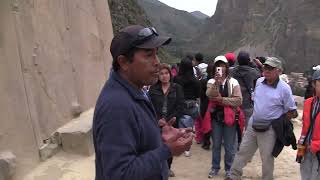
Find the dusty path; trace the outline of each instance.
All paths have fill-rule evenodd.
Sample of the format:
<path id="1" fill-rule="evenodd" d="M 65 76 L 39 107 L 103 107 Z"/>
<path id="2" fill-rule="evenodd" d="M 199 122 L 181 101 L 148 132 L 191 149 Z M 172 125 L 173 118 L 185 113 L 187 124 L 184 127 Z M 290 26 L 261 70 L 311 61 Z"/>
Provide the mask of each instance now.
<path id="1" fill-rule="evenodd" d="M 208 179 L 207 176 L 209 171 L 211 167 L 211 151 L 205 151 L 201 149 L 200 145 L 194 144 L 192 148 L 192 155 L 189 159 L 183 156 L 174 159 L 173 167 L 176 177 L 172 178 L 174 180 L 197 180 Z M 275 160 L 275 179 L 280 180 L 296 180 L 300 179 L 299 164 L 295 162 L 296 152 L 290 147 L 285 147 L 281 154 Z M 244 175 L 243 179 L 261 179 L 261 161 L 259 155 L 259 151 L 257 151 L 252 161 L 245 167 L 244 171 Z M 223 160 L 221 160 L 221 168 L 219 175 L 217 179 L 224 180 L 224 174 L 223 166 L 224 168 Z M 300 137 L 299 136 L 301 129 L 300 125 L 296 124 L 295 127 L 295 131 L 296 137 Z"/>
<path id="2" fill-rule="evenodd" d="M 61 152 L 59 154 L 43 163 L 26 176 L 23 180 L 94 180 L 94 156 L 86 157 L 72 155 Z M 172 180 L 202 180 L 208 179 L 207 177 L 211 162 L 211 151 L 206 151 L 201 149 L 200 145 L 194 144 L 192 147 L 192 156 L 188 158 L 183 156 L 175 158 L 173 164 L 173 169 L 176 175 Z M 285 147 L 284 151 L 280 155 L 275 161 L 275 179 L 284 180 L 291 180 L 300 179 L 299 165 L 295 161 L 296 152 L 291 149 L 291 147 Z M 244 170 L 244 179 L 261 179 L 261 161 L 257 152 L 252 161 Z M 301 128 L 299 124 L 295 124 L 295 128 L 296 138 L 299 135 Z M 224 179 L 224 171 L 222 170 L 219 177 L 214 179 Z M 222 168 L 223 164 L 221 164 Z"/>

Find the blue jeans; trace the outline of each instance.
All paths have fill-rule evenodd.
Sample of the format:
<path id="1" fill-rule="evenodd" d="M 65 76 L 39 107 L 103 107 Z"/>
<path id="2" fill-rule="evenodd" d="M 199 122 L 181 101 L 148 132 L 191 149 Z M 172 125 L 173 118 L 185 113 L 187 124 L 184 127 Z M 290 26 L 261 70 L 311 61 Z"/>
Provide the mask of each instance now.
<path id="1" fill-rule="evenodd" d="M 188 110 L 188 116 L 187 114 L 181 115 L 183 116 L 179 119 L 178 123 L 178 127 L 181 128 L 193 128 L 195 119 L 197 118 L 199 114 L 199 110 L 198 105 L 197 105 L 189 109 Z"/>
<path id="2" fill-rule="evenodd" d="M 222 138 L 224 142 L 225 155 L 224 158 L 225 167 L 225 171 L 230 171 L 235 155 L 236 150 L 235 146 L 236 140 L 236 127 L 234 126 L 229 126 L 219 123 L 214 120 L 212 122 L 212 130 L 213 128 L 212 135 L 213 142 L 212 155 L 212 169 L 219 170 L 220 170 L 221 152 Z"/>
<path id="3" fill-rule="evenodd" d="M 178 127 L 181 128 L 193 128 L 194 124 L 194 120 L 191 116 L 187 115 L 184 115 L 179 119 L 178 123 Z"/>

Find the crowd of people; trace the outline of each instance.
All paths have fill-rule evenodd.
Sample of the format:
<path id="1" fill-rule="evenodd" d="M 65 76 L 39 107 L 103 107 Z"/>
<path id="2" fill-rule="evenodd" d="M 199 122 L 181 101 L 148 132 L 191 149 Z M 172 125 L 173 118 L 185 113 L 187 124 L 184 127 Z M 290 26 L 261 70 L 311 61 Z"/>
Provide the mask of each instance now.
<path id="1" fill-rule="evenodd" d="M 211 168 L 208 173 L 208 178 L 214 178 L 220 174 L 221 164 L 221 148 L 224 147 L 224 170 L 225 178 L 235 180 L 241 179 L 243 169 L 251 160 L 255 152 L 259 149 L 262 165 L 262 180 L 273 180 L 274 160 L 281 152 L 284 146 L 292 145 L 294 149 L 298 149 L 297 162 L 301 163 L 301 178 L 313 180 L 320 179 L 319 167 L 320 155 L 320 70 L 315 71 L 312 78 L 313 95 L 306 100 L 303 113 L 303 126 L 301 136 L 297 144 L 293 131 L 293 126 L 290 120 L 298 116 L 297 109 L 290 86 L 280 78 L 283 71 L 283 62 L 275 57 L 259 57 L 251 58 L 249 52 L 241 51 L 236 54 L 230 53 L 205 60 L 202 54 L 198 53 L 193 56 L 187 55 L 177 64 L 171 66 L 160 62 L 157 56 L 158 48 L 171 42 L 171 38 L 160 36 L 155 29 L 141 26 L 136 25 L 123 28 L 113 39 L 110 48 L 113 59 L 113 66 L 109 79 L 106 83 L 98 99 L 94 114 L 93 131 L 94 143 L 96 154 L 96 180 L 128 180 L 165 180 L 176 175 L 171 168 L 173 157 L 183 154 L 188 158 L 192 155 L 190 150 L 194 133 L 196 143 L 201 145 L 204 150 L 212 150 L 212 161 Z"/>

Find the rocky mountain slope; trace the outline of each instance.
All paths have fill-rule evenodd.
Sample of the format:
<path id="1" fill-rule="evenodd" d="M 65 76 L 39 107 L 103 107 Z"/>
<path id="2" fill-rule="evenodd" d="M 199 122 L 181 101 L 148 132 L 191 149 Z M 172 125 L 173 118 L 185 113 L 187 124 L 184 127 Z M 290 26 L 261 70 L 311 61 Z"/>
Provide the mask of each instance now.
<path id="1" fill-rule="evenodd" d="M 211 55 L 223 53 L 229 51 L 237 51 L 241 49 L 249 50 L 253 56 L 270 55 L 281 57 L 286 63 L 286 69 L 289 71 L 302 71 L 320 62 L 319 59 L 320 53 L 319 49 L 320 41 L 320 10 L 320 1 L 314 0 L 293 0 L 289 1 L 281 0 L 275 0 L 271 1 L 263 0 L 244 0 L 240 1 L 232 0 L 219 0 L 216 12 L 209 20 L 198 37 L 194 38 L 191 44 L 199 44 L 197 49 Z"/>
<path id="2" fill-rule="evenodd" d="M 200 19 L 196 17 L 192 14 L 186 11 L 178 10 L 167 5 L 157 0 L 136 0 L 139 4 L 145 11 L 149 19 L 159 32 L 168 36 L 172 37 L 173 39 L 172 43 L 166 49 L 173 54 L 179 57 L 185 55 L 185 51 L 183 50 L 188 43 L 198 34 L 199 34 L 201 29 L 205 22 L 205 19 Z"/>
<path id="3" fill-rule="evenodd" d="M 138 24 L 148 27 L 152 27 L 154 26 L 149 19 L 146 14 L 143 8 L 138 4 L 137 0 L 108 0 L 108 1 L 110 8 L 111 15 L 113 27 L 114 29 L 114 33 L 117 33 L 120 29 L 129 25 Z M 171 63 L 175 63 L 179 61 L 178 59 L 169 53 L 168 53 L 166 48 L 161 48 L 159 52 L 159 56 L 162 62 Z M 157 2 L 161 5 L 163 4 L 158 1 L 154 1 L 153 3 L 157 3 Z M 160 33 L 163 34 L 165 33 Z"/>
<path id="4" fill-rule="evenodd" d="M 281 58 L 285 63 L 286 70 L 290 72 L 302 72 L 319 63 L 320 49 L 319 51 L 320 39 L 320 1 L 314 0 L 293 0 L 289 1 L 281 0 L 244 0 L 240 1 L 232 0 L 219 0 L 217 6 L 215 15 L 204 20 L 200 20 L 190 13 L 172 8 L 156 0 L 108 0 L 118 5 L 115 6 L 123 12 L 114 23 L 124 24 L 123 22 L 127 23 L 138 22 L 142 19 L 148 19 L 150 23 L 146 24 L 155 26 L 160 33 L 173 37 L 173 42 L 165 49 L 179 58 L 188 53 L 202 52 L 206 55 L 207 59 L 211 59 L 215 56 L 226 52 L 244 50 L 249 50 L 252 56 L 276 56 Z M 125 4 L 134 3 L 128 8 L 123 7 L 123 3 Z M 135 15 L 130 15 L 132 10 Z M 111 11 L 114 9 L 111 3 Z"/>
<path id="5" fill-rule="evenodd" d="M 209 16 L 199 11 L 194 11 L 190 13 L 196 17 L 196 18 L 200 19 L 204 19 L 209 18 Z"/>

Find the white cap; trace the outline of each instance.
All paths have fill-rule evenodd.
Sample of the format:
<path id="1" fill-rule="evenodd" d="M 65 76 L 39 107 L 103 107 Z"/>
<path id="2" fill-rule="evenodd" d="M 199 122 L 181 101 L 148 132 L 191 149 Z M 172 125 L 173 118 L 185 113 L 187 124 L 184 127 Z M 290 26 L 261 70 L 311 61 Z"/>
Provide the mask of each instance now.
<path id="1" fill-rule="evenodd" d="M 314 67 L 313 68 L 314 71 L 320 70 L 320 65 L 318 65 Z"/>
<path id="2" fill-rule="evenodd" d="M 205 73 L 207 69 L 208 65 L 206 63 L 202 63 L 198 65 L 198 67 L 201 72 L 201 73 Z"/>
<path id="3" fill-rule="evenodd" d="M 219 61 L 221 61 L 225 63 L 228 63 L 228 61 L 225 56 L 220 55 L 222 56 L 217 56 L 214 61 L 214 64 Z"/>

